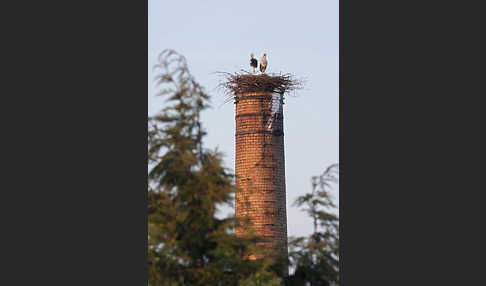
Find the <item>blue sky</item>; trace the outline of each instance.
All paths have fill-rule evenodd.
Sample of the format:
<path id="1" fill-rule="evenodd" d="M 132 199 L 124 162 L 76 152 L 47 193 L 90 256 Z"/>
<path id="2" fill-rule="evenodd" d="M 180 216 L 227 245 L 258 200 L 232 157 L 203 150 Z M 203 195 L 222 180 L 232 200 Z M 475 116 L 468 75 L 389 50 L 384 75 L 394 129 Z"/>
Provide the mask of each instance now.
<path id="1" fill-rule="evenodd" d="M 150 116 L 163 107 L 164 99 L 156 96 L 157 89 L 153 81 L 155 74 L 152 69 L 160 52 L 167 48 L 173 49 L 185 56 L 192 74 L 212 97 L 212 107 L 203 114 L 202 119 L 208 135 L 205 139 L 205 148 L 217 148 L 225 154 L 225 166 L 234 171 L 234 133 L 235 129 L 234 104 L 230 103 L 224 104 L 225 97 L 216 87 L 221 79 L 213 72 L 222 71 L 231 72 L 248 69 L 249 55 L 252 51 L 259 60 L 263 51 L 267 53 L 268 73 L 289 72 L 306 80 L 305 89 L 297 92 L 295 96 L 287 96 L 284 107 L 284 119 L 288 231 L 289 236 L 306 235 L 312 231 L 312 222 L 305 214 L 291 205 L 295 198 L 311 190 L 310 177 L 321 173 L 329 165 L 339 161 L 339 156 L 338 42 L 338 0 L 310 1 L 172 1 L 148 0 L 148 111 Z M 338 187 L 332 193 L 338 201 Z M 223 212 L 232 211 L 226 208 Z"/>

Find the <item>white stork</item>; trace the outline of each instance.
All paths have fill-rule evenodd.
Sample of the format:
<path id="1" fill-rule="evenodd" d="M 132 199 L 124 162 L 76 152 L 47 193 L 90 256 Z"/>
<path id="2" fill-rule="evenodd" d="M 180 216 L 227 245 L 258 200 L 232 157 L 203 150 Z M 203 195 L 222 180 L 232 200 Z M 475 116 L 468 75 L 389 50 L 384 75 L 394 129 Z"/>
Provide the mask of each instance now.
<path id="1" fill-rule="evenodd" d="M 258 63 L 257 59 L 254 58 L 254 54 L 252 53 L 251 52 L 250 59 L 250 67 L 253 68 L 253 73 L 255 73 L 255 69 L 258 67 Z"/>
<path id="2" fill-rule="evenodd" d="M 267 64 L 266 53 L 264 53 L 260 61 L 260 70 L 263 74 L 264 73 L 267 67 Z"/>

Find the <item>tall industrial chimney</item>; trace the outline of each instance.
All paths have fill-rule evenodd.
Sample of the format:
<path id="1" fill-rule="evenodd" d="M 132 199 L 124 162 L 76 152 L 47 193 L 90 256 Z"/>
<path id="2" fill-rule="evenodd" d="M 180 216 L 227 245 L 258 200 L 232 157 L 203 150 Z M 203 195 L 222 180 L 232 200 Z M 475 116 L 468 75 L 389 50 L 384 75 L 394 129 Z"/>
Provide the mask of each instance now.
<path id="1" fill-rule="evenodd" d="M 261 242 L 266 246 L 287 253 L 286 187 L 285 182 L 285 170 L 283 120 L 283 93 L 277 93 L 265 91 L 247 92 L 235 94 L 234 98 L 236 107 L 236 159 L 235 163 L 237 191 L 235 195 L 235 210 L 237 218 L 249 220 L 257 235 L 264 237 L 267 242 Z M 240 226 L 236 230 L 236 235 L 243 235 L 247 229 Z"/>

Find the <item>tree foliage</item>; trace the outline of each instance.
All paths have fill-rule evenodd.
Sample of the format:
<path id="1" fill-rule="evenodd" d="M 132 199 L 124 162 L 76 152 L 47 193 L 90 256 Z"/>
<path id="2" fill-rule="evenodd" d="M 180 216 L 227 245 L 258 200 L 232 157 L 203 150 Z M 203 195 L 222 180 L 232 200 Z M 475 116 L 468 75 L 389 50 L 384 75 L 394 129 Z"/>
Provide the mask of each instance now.
<path id="1" fill-rule="evenodd" d="M 161 89 L 159 94 L 166 97 L 166 106 L 157 114 L 149 118 L 148 125 L 148 254 L 148 284 L 154 286 L 187 285 L 278 285 L 282 282 L 273 269 L 275 264 L 270 255 L 264 259 L 252 261 L 244 258 L 244 253 L 264 251 L 256 246 L 257 237 L 240 238 L 235 236 L 234 229 L 237 221 L 232 217 L 222 219 L 215 217 L 219 205 L 226 204 L 231 205 L 235 189 L 232 176 L 222 165 L 222 155 L 216 150 L 208 150 L 203 147 L 204 130 L 200 118 L 201 112 L 209 107 L 209 96 L 190 73 L 185 58 L 172 50 L 166 50 L 159 56 L 159 62 L 155 67 L 160 73 L 155 79 Z"/>
<path id="2" fill-rule="evenodd" d="M 321 175 L 312 177 L 312 192 L 304 195 L 297 198 L 293 204 L 303 208 L 313 220 L 314 230 L 312 234 L 308 237 L 304 237 L 292 238 L 289 244 L 291 248 L 289 255 L 295 270 L 294 274 L 287 279 L 287 285 L 315 285 L 339 285 L 339 221 L 338 216 L 334 213 L 336 206 L 333 202 L 331 197 L 329 191 L 333 184 L 338 183 L 338 164 L 333 164 L 326 169 Z"/>

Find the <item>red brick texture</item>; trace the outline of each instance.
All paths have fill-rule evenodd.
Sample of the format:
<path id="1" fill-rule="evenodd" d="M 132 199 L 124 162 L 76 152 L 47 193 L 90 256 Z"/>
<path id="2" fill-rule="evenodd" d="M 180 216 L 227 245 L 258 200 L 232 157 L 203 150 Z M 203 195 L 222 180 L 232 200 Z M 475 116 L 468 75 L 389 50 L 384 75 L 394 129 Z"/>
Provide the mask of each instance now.
<path id="1" fill-rule="evenodd" d="M 236 160 L 235 165 L 237 191 L 235 197 L 235 210 L 237 218 L 248 218 L 255 232 L 271 242 L 265 243 L 268 247 L 277 248 L 287 253 L 287 234 L 286 199 L 284 145 L 283 128 L 283 99 L 278 95 L 267 92 L 250 93 L 235 95 L 236 115 Z M 245 229 L 240 227 L 235 230 L 237 235 L 245 234 Z M 272 104 L 274 113 L 272 117 Z"/>

